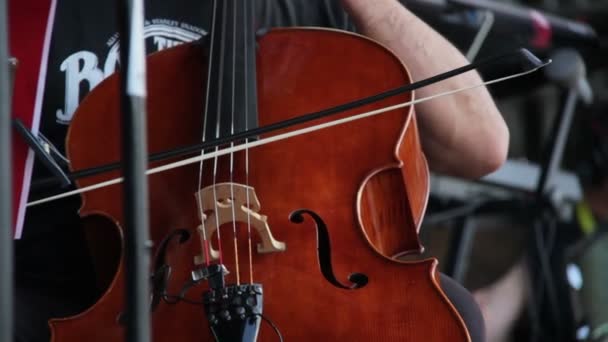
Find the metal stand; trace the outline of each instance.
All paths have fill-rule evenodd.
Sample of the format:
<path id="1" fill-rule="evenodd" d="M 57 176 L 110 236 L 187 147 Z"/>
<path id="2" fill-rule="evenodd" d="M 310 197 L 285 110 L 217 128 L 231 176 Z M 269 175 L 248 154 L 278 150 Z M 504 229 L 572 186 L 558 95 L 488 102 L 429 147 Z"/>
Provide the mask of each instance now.
<path id="1" fill-rule="evenodd" d="M 475 233 L 475 228 L 474 223 L 468 215 L 457 219 L 453 229 L 447 256 L 447 261 L 444 273 L 449 275 L 457 282 L 461 284 L 464 282 L 468 265 L 469 256 L 470 256 L 474 241 Z"/>
<path id="2" fill-rule="evenodd" d="M 541 165 L 541 172 L 535 194 L 535 206 L 536 212 L 532 219 L 531 243 L 529 261 L 532 265 L 536 264 L 540 272 L 532 272 L 530 276 L 532 280 L 532 290 L 529 308 L 531 318 L 546 316 L 541 313 L 543 307 L 542 303 L 546 301 L 552 325 L 551 329 L 559 340 L 567 341 L 569 334 L 564 332 L 568 329 L 568 322 L 564 322 L 562 312 L 570 305 L 559 298 L 558 289 L 562 280 L 559 275 L 554 274 L 551 259 L 554 248 L 558 219 L 555 213 L 556 209 L 550 201 L 551 195 L 555 190 L 552 180 L 561 165 L 564 150 L 578 101 L 582 100 L 587 103 L 591 103 L 592 99 L 591 91 L 585 78 L 585 65 L 581 57 L 575 50 L 563 49 L 554 54 L 554 64 L 545 70 L 545 74 L 549 80 L 567 89 L 567 94 L 563 109 L 555 119 L 544 155 L 546 157 Z M 531 340 L 544 339 L 544 332 L 540 330 Z"/>
<path id="3" fill-rule="evenodd" d="M 487 10 L 482 12 L 483 14 L 483 20 L 480 28 L 471 45 L 468 50 L 466 57 L 469 61 L 474 61 L 478 54 L 481 47 L 487 38 L 490 31 L 494 23 L 494 16 L 493 12 Z"/>
<path id="4" fill-rule="evenodd" d="M 146 110 L 146 70 L 144 34 L 144 9 L 143 0 L 119 1 L 121 57 L 122 64 L 126 67 L 121 68 L 121 105 L 123 117 L 122 132 L 124 183 L 123 191 L 125 226 L 125 258 L 127 319 L 126 342 L 151 342 L 150 310 L 149 295 L 150 291 L 149 224 L 149 213 L 147 177 L 145 173 L 147 165 Z"/>
<path id="5" fill-rule="evenodd" d="M 475 232 L 474 222 L 467 216 L 462 216 L 456 223 L 452 234 L 451 242 L 449 247 L 446 267 L 445 272 L 451 276 L 457 283 L 463 283 L 466 272 L 467 266 L 466 262 L 470 254 L 474 240 Z M 482 11 L 472 11 L 479 12 L 483 15 L 483 20 L 480 28 L 467 52 L 466 57 L 469 61 L 475 60 L 481 47 L 485 41 L 494 23 L 494 13 L 488 10 Z"/>
<path id="6" fill-rule="evenodd" d="M 10 72 L 8 46 L 8 26 L 7 15 L 8 9 L 6 0 L 0 0 L 0 341 L 13 341 L 13 310 L 14 306 L 13 271 L 13 241 L 14 235 L 12 217 L 12 183 L 11 126 L 10 122 L 12 93 L 9 78 Z"/>
<path id="7" fill-rule="evenodd" d="M 49 146 L 44 144 L 28 130 L 22 122 L 18 119 L 15 118 L 12 120 L 13 126 L 25 141 L 29 148 L 33 150 L 37 158 L 53 175 L 58 181 L 61 187 L 64 188 L 70 185 L 71 181 L 63 170 L 53 158 L 51 154 L 53 152 Z"/>

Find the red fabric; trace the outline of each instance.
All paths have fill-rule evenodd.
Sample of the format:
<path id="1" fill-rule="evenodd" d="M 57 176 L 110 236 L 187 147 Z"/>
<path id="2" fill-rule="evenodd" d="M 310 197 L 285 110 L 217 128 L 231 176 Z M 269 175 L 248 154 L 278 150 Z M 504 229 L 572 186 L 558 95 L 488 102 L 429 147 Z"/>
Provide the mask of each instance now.
<path id="1" fill-rule="evenodd" d="M 540 49 L 546 49 L 550 48 L 552 39 L 553 33 L 551 25 L 545 16 L 537 11 L 533 10 L 529 13 L 532 19 L 534 32 L 533 33 L 533 37 L 530 43 L 534 47 Z"/>
<path id="2" fill-rule="evenodd" d="M 15 75 L 12 109 L 12 116 L 19 119 L 35 133 L 38 129 L 37 124 L 40 113 L 36 113 L 36 100 L 38 95 L 38 85 L 40 81 L 41 67 L 46 58 L 43 54 L 47 28 L 50 15 L 54 6 L 54 0 L 37 0 L 33 1 L 19 0 L 9 0 L 9 38 L 10 42 L 9 51 L 10 55 L 18 59 L 18 65 Z M 31 177 L 31 171 L 26 169 L 26 162 L 28 158 L 28 148 L 23 139 L 17 133 L 13 131 L 13 225 L 15 229 L 15 237 L 19 239 L 21 230 L 22 220 L 25 210 L 24 206 L 29 188 L 29 177 Z"/>

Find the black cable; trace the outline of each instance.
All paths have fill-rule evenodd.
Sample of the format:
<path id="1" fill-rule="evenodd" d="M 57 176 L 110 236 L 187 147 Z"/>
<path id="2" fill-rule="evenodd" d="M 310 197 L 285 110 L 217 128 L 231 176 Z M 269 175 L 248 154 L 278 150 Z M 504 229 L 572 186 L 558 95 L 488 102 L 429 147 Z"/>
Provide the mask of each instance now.
<path id="1" fill-rule="evenodd" d="M 280 331 L 274 322 L 262 314 L 257 313 L 252 315 L 253 316 L 259 316 L 271 326 L 279 338 L 280 341 L 283 342 L 284 340 L 284 339 Z"/>
<path id="2" fill-rule="evenodd" d="M 184 302 L 188 304 L 197 305 L 204 305 L 204 301 L 197 301 L 189 299 L 184 296 L 180 295 L 172 295 L 165 292 L 165 293 L 162 294 L 162 297 L 168 305 L 169 304 L 173 305 L 180 302 Z"/>
<path id="3" fill-rule="evenodd" d="M 544 316 L 543 309 L 543 303 L 547 302 L 546 306 L 548 311 L 549 319 L 552 323 L 551 332 L 553 337 L 562 338 L 563 328 L 561 321 L 554 275 L 551 265 L 551 256 L 555 243 L 557 226 L 556 217 L 557 214 L 552 206 L 546 203 L 536 207 L 536 213 L 532 218 L 532 228 L 531 235 L 533 252 L 530 256 L 530 269 L 538 269 L 539 271 L 530 273 L 531 280 L 530 287 L 530 294 L 528 312 L 531 326 L 530 329 L 530 341 L 536 341 L 547 336 L 547 331 L 546 322 L 542 322 Z"/>
<path id="4" fill-rule="evenodd" d="M 557 296 L 557 291 L 554 283 L 555 279 L 550 260 L 555 240 L 555 235 L 556 226 L 555 217 L 545 212 L 546 216 L 544 217 L 545 223 L 536 231 L 537 237 L 537 246 L 539 249 L 539 261 L 541 268 L 541 273 L 544 280 L 544 284 L 543 288 L 546 289 L 546 293 L 550 314 L 554 324 L 554 328 L 556 332 L 556 336 L 562 336 L 563 328 L 561 322 L 559 306 Z M 546 235 L 541 230 L 544 225 L 546 228 Z"/>
<path id="5" fill-rule="evenodd" d="M 539 306 L 537 293 L 538 291 L 537 287 L 538 281 L 533 280 L 535 274 L 530 271 L 530 282 L 528 282 L 527 287 L 530 294 L 527 299 L 528 305 L 527 304 L 528 321 L 530 325 L 530 331 L 528 335 L 529 342 L 535 342 L 541 334 L 540 319 L 538 310 Z M 532 255 L 528 255 L 527 262 L 530 270 L 534 268 L 533 257 Z"/>
<path id="6" fill-rule="evenodd" d="M 160 294 L 167 304 L 176 304 L 181 301 L 185 302 L 189 304 L 198 305 L 204 305 L 204 301 L 197 301 L 186 298 L 186 294 L 188 290 L 199 283 L 199 281 L 195 281 L 191 280 L 191 281 L 185 283 L 178 295 L 168 294 L 165 290 Z"/>

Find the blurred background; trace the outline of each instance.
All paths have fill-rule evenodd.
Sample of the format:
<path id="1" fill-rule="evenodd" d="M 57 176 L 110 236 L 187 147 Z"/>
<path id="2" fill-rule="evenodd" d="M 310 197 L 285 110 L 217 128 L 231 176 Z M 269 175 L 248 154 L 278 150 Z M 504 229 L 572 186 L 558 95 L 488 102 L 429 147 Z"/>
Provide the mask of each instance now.
<path id="1" fill-rule="evenodd" d="M 473 182 L 433 175 L 430 205 L 421 233 L 426 255 L 439 258 L 441 271 L 456 279 L 474 294 L 484 313 L 490 342 L 511 341 L 608 341 L 608 242 L 606 221 L 608 217 L 608 119 L 608 0 L 544 0 L 531 1 L 479 0 L 402 0 L 409 8 L 452 42 L 472 61 L 524 47 L 542 59 L 552 58 L 553 63 L 542 71 L 514 80 L 489 86 L 510 129 L 511 139 L 508 161 L 500 170 L 479 181 Z M 505 75 L 516 66 L 508 63 L 479 71 L 486 80 Z"/>

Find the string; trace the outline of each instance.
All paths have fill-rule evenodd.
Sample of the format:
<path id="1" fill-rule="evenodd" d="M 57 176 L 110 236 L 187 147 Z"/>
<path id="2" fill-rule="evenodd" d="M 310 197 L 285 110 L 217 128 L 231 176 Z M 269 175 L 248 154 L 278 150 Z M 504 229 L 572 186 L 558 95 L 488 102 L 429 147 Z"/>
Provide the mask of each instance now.
<path id="1" fill-rule="evenodd" d="M 243 49 L 245 58 L 244 69 L 245 80 L 244 85 L 245 89 L 244 94 L 245 107 L 244 105 L 245 115 L 245 130 L 249 130 L 249 94 L 247 86 L 250 82 L 255 82 L 255 80 L 251 80 L 250 77 L 248 67 L 249 56 L 250 52 L 248 48 L 248 43 L 250 24 L 248 18 L 252 18 L 250 8 L 245 5 L 244 24 L 244 40 L 243 38 L 244 45 Z M 251 230 L 251 220 L 250 211 L 247 210 L 247 228 L 249 272 L 249 283 L 253 285 L 253 262 Z M 245 183 L 247 191 L 246 192 L 246 205 L 247 209 L 250 208 L 249 179 L 249 150 L 247 146 L 249 139 L 248 137 L 245 141 Z M 247 3 L 250 7 L 253 3 L 253 0 L 252 0 Z"/>
<path id="2" fill-rule="evenodd" d="M 212 7 L 212 17 L 210 49 L 207 77 L 207 83 L 205 101 L 205 111 L 203 119 L 203 126 L 202 141 L 204 142 L 206 138 L 207 122 L 209 103 L 209 93 L 211 85 L 211 77 L 210 77 L 214 59 L 214 44 L 216 32 L 216 18 L 217 0 L 213 0 Z M 201 240 L 205 265 L 210 266 L 209 243 L 206 232 L 205 221 L 205 215 L 203 210 L 201 194 L 203 170 L 204 160 L 201 160 L 199 166 L 197 194 L 198 204 L 201 221 L 202 233 L 202 242 Z M 204 157 L 204 149 L 201 149 L 200 157 Z"/>
<path id="3" fill-rule="evenodd" d="M 230 153 L 230 181 L 231 201 L 230 201 L 232 212 L 233 239 L 235 259 L 236 281 L 236 285 L 240 285 L 240 273 L 236 224 L 236 218 L 235 207 L 236 201 L 234 193 L 234 153 Z M 235 90 L 236 68 L 236 33 L 237 11 L 237 1 L 235 1 L 233 7 L 233 39 L 232 46 L 233 44 L 232 63 L 232 96 L 231 103 L 232 107 L 231 114 L 231 134 L 235 133 L 234 127 L 235 113 Z M 229 143 L 232 149 L 234 146 L 234 142 Z"/>
<path id="4" fill-rule="evenodd" d="M 316 125 L 292 131 L 261 139 L 245 144 L 240 144 L 233 147 L 209 153 L 204 156 L 193 157 L 146 170 L 146 175 L 150 175 L 167 171 L 176 168 L 192 164 L 204 160 L 210 159 L 219 156 L 275 142 L 327 128 L 370 117 L 394 110 L 425 102 L 431 100 L 484 86 L 493 84 L 529 74 L 548 64 L 548 62 L 538 67 L 519 73 L 503 77 L 473 85 L 432 95 L 383 108 Z M 74 195 L 83 193 L 113 185 L 121 183 L 123 180 L 122 176 L 113 179 L 79 189 L 52 196 L 28 203 L 27 207 L 38 205 Z"/>
<path id="5" fill-rule="evenodd" d="M 222 97 L 223 87 L 223 80 L 225 49 L 226 21 L 226 1 L 222 1 L 222 16 L 221 29 L 220 46 L 219 71 L 219 76 L 217 80 L 217 86 L 218 92 L 217 96 L 216 117 L 216 128 L 215 135 L 216 139 L 220 137 Z M 213 187 L 214 209 L 218 246 L 219 260 L 220 264 L 223 264 L 223 258 L 221 238 L 220 227 L 220 221 L 217 198 L 217 190 L 216 183 L 217 178 L 218 158 L 222 155 L 218 154 L 220 146 L 216 146 L 215 149 L 213 175 Z"/>

